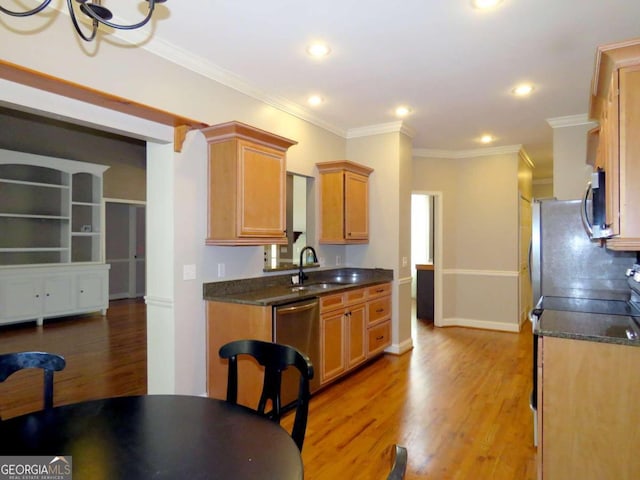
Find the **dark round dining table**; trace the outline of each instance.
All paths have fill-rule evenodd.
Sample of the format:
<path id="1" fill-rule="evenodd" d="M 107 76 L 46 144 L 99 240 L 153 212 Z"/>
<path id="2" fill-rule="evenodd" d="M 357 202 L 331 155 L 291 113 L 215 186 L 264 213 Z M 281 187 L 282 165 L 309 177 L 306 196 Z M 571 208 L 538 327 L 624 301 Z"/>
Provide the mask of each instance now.
<path id="1" fill-rule="evenodd" d="M 61 406 L 0 421 L 0 455 L 35 455 L 72 457 L 73 480 L 194 479 L 222 479 L 226 480 L 261 479 L 303 479 L 303 467 L 300 452 L 288 432 L 275 423 L 259 416 L 247 408 L 204 397 L 177 395 L 145 395 L 140 396 L 116 397 Z"/>

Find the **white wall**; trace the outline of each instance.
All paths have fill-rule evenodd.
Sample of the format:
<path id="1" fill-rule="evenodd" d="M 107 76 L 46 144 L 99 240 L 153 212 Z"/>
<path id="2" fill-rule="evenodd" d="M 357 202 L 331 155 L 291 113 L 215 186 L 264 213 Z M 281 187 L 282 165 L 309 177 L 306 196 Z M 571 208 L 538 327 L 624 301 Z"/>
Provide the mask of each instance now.
<path id="1" fill-rule="evenodd" d="M 577 115 L 569 117 L 563 117 L 548 120 L 553 129 L 553 196 L 561 200 L 579 199 L 583 197 L 586 185 L 590 178 L 592 167 L 586 163 L 587 153 L 587 132 L 597 124 L 587 121 L 586 115 Z"/>
<path id="2" fill-rule="evenodd" d="M 458 325 L 512 331 L 519 331 L 518 298 L 518 150 L 514 148 L 511 153 L 497 152 L 484 156 L 471 152 L 467 157 L 461 153 L 455 158 L 413 157 L 413 191 L 442 191 L 442 256 L 442 319 L 439 325 Z"/>

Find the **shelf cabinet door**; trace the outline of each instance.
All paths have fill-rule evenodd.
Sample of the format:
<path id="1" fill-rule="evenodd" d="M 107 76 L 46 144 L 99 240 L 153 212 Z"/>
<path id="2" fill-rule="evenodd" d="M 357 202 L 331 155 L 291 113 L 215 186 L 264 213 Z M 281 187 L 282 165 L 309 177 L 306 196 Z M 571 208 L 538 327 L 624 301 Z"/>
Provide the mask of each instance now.
<path id="1" fill-rule="evenodd" d="M 238 237 L 284 237 L 286 228 L 285 198 L 286 194 L 286 175 L 285 156 L 282 152 L 246 141 L 238 141 L 239 152 L 238 177 L 239 186 L 237 207 L 239 220 L 238 227 Z"/>
<path id="2" fill-rule="evenodd" d="M 321 383 L 325 383 L 330 380 L 338 376 L 345 371 L 344 327 L 344 320 L 345 316 L 343 310 L 336 311 L 321 315 Z"/>
<path id="3" fill-rule="evenodd" d="M 105 271 L 103 272 L 80 274 L 76 277 L 76 285 L 77 307 L 80 309 L 105 309 L 108 302 L 108 273 Z"/>
<path id="4" fill-rule="evenodd" d="M 348 342 L 347 355 L 347 368 L 350 368 L 366 360 L 366 343 L 365 339 L 366 325 L 366 311 L 365 304 L 363 303 L 350 307 L 348 315 L 346 316 L 348 336 L 347 337 Z"/>
<path id="5" fill-rule="evenodd" d="M 369 215 L 368 194 L 368 177 L 350 172 L 346 172 L 344 177 L 345 187 L 345 202 L 344 206 L 345 232 L 345 238 L 348 240 L 368 240 L 369 234 L 369 223 L 368 219 Z"/>
<path id="6" fill-rule="evenodd" d="M 42 306 L 40 279 L 28 278 L 8 278 L 0 280 L 0 323 L 10 323 L 13 319 L 34 318 L 41 316 Z"/>
<path id="7" fill-rule="evenodd" d="M 75 305 L 75 297 L 73 287 L 74 280 L 73 275 L 66 274 L 62 275 L 57 275 L 48 277 L 44 277 L 42 285 L 43 313 L 46 315 L 53 315 L 58 313 L 65 314 L 74 309 Z"/>

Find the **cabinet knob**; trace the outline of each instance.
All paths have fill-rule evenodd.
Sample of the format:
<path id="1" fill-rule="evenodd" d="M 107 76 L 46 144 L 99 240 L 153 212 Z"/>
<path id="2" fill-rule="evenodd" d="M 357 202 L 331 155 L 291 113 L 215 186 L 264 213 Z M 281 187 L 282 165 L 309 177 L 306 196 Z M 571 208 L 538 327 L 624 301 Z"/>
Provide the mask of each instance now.
<path id="1" fill-rule="evenodd" d="M 80 293 L 84 293 L 84 289 L 83 291 L 81 288 Z"/>
<path id="2" fill-rule="evenodd" d="M 35 298 L 39 298 L 40 296 L 41 295 L 37 294 L 36 293 Z"/>
<path id="3" fill-rule="evenodd" d="M 51 295 L 48 293 L 46 293 L 46 296 L 48 297 Z"/>

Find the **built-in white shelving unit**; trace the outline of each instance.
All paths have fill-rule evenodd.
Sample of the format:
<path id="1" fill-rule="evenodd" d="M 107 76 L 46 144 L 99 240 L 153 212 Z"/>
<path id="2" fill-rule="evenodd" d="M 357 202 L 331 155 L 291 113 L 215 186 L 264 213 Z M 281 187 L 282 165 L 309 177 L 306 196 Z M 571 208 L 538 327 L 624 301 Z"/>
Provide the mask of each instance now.
<path id="1" fill-rule="evenodd" d="M 79 313 L 97 310 L 105 311 L 108 306 L 108 266 L 104 262 L 102 176 L 108 166 L 0 149 L 0 324 L 36 319 L 41 325 L 44 317 Z"/>

